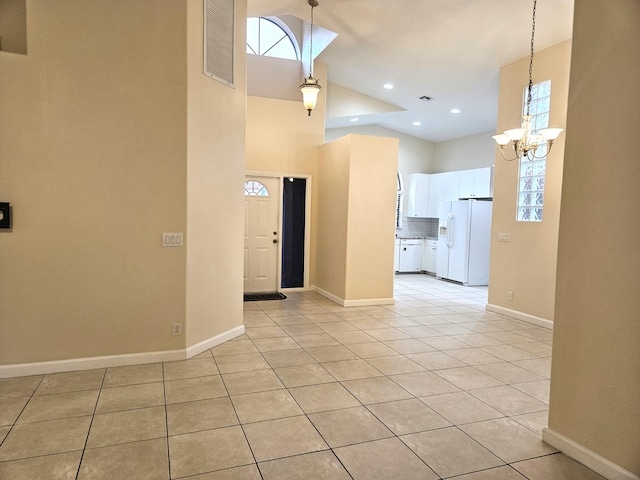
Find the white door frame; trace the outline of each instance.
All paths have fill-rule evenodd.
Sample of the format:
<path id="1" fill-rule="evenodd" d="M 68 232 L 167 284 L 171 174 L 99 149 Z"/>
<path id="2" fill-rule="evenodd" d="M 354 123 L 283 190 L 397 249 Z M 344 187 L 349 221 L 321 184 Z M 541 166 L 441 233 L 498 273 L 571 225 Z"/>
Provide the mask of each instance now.
<path id="1" fill-rule="evenodd" d="M 284 172 L 280 172 L 253 170 L 245 170 L 245 176 L 256 176 L 278 178 L 280 182 L 278 205 L 278 210 L 279 232 L 282 233 L 283 201 L 283 190 L 282 183 L 285 178 L 304 178 L 306 181 L 305 204 L 305 221 L 304 244 L 304 274 L 303 287 L 289 288 L 281 288 L 282 260 L 282 248 L 278 248 L 277 255 L 277 267 L 276 271 L 277 291 L 285 291 L 292 292 L 309 290 L 310 246 L 311 201 L 312 183 L 312 175 L 307 173 Z"/>

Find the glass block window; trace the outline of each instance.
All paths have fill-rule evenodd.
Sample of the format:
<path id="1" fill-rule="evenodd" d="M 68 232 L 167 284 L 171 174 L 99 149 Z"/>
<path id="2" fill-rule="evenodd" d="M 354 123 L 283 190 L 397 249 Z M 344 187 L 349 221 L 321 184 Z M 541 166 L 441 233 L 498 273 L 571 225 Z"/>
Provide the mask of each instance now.
<path id="1" fill-rule="evenodd" d="M 244 188 L 245 192 L 245 196 L 263 196 L 268 197 L 269 195 L 268 191 L 264 185 L 258 181 L 253 180 L 245 182 Z"/>
<path id="2" fill-rule="evenodd" d="M 289 59 L 294 60 L 298 60 L 298 56 L 293 39 L 290 36 L 282 27 L 270 19 L 262 17 L 251 17 L 247 19 L 247 53 L 257 55 Z"/>
<path id="3" fill-rule="evenodd" d="M 542 143 L 537 149 L 536 156 L 533 160 L 523 157 L 520 162 L 518 192 L 517 221 L 526 221 L 537 222 L 542 221 L 543 211 L 547 145 Z M 533 133 L 537 133 L 540 129 L 548 128 L 549 122 L 551 80 L 532 85 L 532 100 L 530 106 L 531 123 Z M 523 101 L 523 114 L 525 113 L 527 96 L 527 89 L 525 89 Z"/>

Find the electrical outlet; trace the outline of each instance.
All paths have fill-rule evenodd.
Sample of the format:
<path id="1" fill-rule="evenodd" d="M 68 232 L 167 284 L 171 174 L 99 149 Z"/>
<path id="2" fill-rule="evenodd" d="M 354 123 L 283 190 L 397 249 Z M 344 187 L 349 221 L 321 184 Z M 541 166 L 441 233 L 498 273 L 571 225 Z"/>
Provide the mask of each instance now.
<path id="1" fill-rule="evenodd" d="M 509 291 L 507 294 L 507 298 L 509 301 L 513 301 L 513 292 Z"/>
<path id="2" fill-rule="evenodd" d="M 172 326 L 173 337 L 174 336 L 181 336 L 182 334 L 182 323 L 174 323 Z"/>

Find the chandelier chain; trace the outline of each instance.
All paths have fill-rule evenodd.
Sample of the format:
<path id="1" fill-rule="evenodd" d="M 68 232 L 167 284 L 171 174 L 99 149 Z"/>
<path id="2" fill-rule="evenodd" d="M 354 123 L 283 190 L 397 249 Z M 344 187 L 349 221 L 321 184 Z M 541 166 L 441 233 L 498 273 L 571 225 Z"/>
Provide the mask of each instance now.
<path id="1" fill-rule="evenodd" d="M 526 109 L 526 115 L 530 115 L 530 104 L 532 100 L 532 88 L 533 84 L 532 77 L 533 64 L 534 50 L 535 24 L 536 12 L 536 8 L 537 0 L 534 0 L 533 4 L 532 25 L 532 30 L 530 48 L 529 80 Z"/>
<path id="2" fill-rule="evenodd" d="M 310 53 L 309 74 L 310 79 L 313 75 L 313 59 L 312 55 L 313 47 L 313 34 L 314 16 L 313 18 L 314 10 L 314 5 L 311 5 L 311 14 L 310 35 Z"/>

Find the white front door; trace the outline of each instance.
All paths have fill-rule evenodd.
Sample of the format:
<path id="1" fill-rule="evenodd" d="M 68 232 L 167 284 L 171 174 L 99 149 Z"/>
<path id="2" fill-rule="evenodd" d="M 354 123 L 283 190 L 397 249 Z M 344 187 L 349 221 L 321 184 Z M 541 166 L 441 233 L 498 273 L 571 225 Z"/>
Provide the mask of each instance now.
<path id="1" fill-rule="evenodd" d="M 245 176 L 245 216 L 244 239 L 244 293 L 273 292 L 278 291 L 277 284 L 279 237 L 279 224 L 278 219 L 280 195 L 279 190 L 280 182 L 279 178 L 252 176 Z"/>

